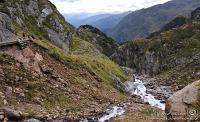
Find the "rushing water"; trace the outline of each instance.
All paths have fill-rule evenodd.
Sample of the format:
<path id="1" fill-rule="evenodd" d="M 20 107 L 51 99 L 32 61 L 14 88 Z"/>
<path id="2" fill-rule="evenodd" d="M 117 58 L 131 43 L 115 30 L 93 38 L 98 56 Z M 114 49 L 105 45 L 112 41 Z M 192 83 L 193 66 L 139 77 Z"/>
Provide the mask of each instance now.
<path id="1" fill-rule="evenodd" d="M 99 122 L 105 122 L 105 121 L 110 119 L 119 115 L 122 115 L 125 111 L 126 110 L 122 107 L 115 106 L 110 109 L 107 109 L 108 114 L 103 116 L 98 119 Z"/>
<path id="2" fill-rule="evenodd" d="M 156 107 L 160 109 L 165 110 L 165 104 L 163 103 L 160 102 L 162 101 L 155 99 L 156 98 L 152 95 L 147 93 L 147 90 L 142 81 L 136 78 L 135 81 L 135 82 L 130 81 L 126 81 L 124 84 L 124 85 L 126 89 L 125 89 L 129 94 L 134 95 L 140 96 L 143 101 L 149 103 L 151 106 Z M 105 112 L 106 114 L 98 118 L 98 121 L 100 122 L 104 122 L 111 119 L 111 118 L 116 117 L 125 113 L 126 109 L 127 108 L 119 106 L 116 106 L 108 108 Z M 86 118 L 84 121 L 80 121 L 83 122 L 88 122 Z"/>
<path id="3" fill-rule="evenodd" d="M 165 110 L 165 104 L 163 103 L 160 102 L 162 101 L 155 99 L 156 98 L 152 95 L 147 93 L 147 90 L 142 81 L 138 79 L 135 79 L 135 82 L 127 81 L 125 83 L 126 88 L 127 92 L 128 92 L 132 95 L 135 95 L 140 96 L 143 101 L 149 103 L 151 106 L 159 108 L 163 110 Z"/>

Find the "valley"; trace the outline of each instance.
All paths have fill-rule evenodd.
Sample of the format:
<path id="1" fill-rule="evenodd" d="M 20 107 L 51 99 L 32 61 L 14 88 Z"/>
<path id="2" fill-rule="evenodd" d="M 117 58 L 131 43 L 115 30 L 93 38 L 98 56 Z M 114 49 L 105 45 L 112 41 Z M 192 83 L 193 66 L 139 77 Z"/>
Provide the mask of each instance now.
<path id="1" fill-rule="evenodd" d="M 64 16 L 58 11 L 56 6 L 48 0 L 4 0 L 0 2 L 0 121 L 5 122 L 108 122 L 160 122 L 173 121 L 177 122 L 192 121 L 200 121 L 200 115 L 197 113 L 200 109 L 199 88 L 200 80 L 200 4 L 193 3 L 185 5 L 185 1 L 180 2 L 184 6 L 180 10 L 186 16 L 171 16 L 157 28 L 151 24 L 155 29 L 143 35 L 134 32 L 137 36 L 144 37 L 135 39 L 126 35 L 117 34 L 123 40 L 113 39 L 107 32 L 103 33 L 101 27 L 94 27 L 91 25 L 82 25 L 77 28 L 65 20 Z M 128 12 L 118 15 L 102 15 L 101 21 L 105 22 L 103 26 L 115 31 L 118 30 L 105 24 L 113 23 L 116 27 L 118 21 L 126 16 L 134 17 L 136 13 L 142 16 L 144 11 L 151 13 L 153 8 L 166 9 L 166 5 L 172 6 L 175 5 L 179 6 L 180 0 L 174 0 L 167 3 L 144 9 L 133 12 Z M 119 30 L 128 34 L 134 31 L 128 30 L 126 33 L 122 28 Z M 137 24 L 141 28 L 144 24 Z M 179 10 L 173 9 L 179 14 Z M 128 18 L 123 21 L 129 21 Z M 138 18 L 143 20 L 146 18 Z M 157 24 L 155 21 L 151 23 Z M 167 17 L 167 15 L 161 15 Z"/>

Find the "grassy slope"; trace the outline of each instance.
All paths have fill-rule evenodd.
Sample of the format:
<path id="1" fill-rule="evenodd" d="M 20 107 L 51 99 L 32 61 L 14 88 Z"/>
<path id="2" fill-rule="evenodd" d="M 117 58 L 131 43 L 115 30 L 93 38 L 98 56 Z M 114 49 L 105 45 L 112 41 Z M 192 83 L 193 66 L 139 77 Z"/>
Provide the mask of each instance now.
<path id="1" fill-rule="evenodd" d="M 72 54 L 67 54 L 62 50 L 51 44 L 46 40 L 38 40 L 34 42 L 47 49 L 51 55 L 63 62 L 72 66 L 83 67 L 89 70 L 89 72 L 90 72 L 96 75 L 100 79 L 103 81 L 107 81 L 111 82 L 112 80 L 112 74 L 117 76 L 124 80 L 125 80 L 128 78 L 124 71 L 116 64 L 113 62 L 108 58 L 102 54 L 100 52 L 97 56 L 95 52 L 88 52 L 84 50 L 84 52 L 77 54 L 73 54 L 73 51 L 70 53 Z M 78 49 L 81 48 L 81 47 L 73 45 L 72 47 L 75 48 L 75 47 Z M 88 43 L 89 46 L 87 47 L 86 48 L 86 49 L 93 45 Z M 77 38 L 77 37 L 73 40 L 76 41 L 77 41 Z M 76 49 L 72 49 L 70 50 L 76 50 Z M 85 43 L 87 43 L 86 41 Z"/>
<path id="2" fill-rule="evenodd" d="M 99 50 L 104 54 L 108 56 L 112 55 L 117 49 L 118 48 L 118 44 L 113 39 L 109 37 L 98 29 L 89 25 L 83 25 L 79 27 L 77 31 L 79 32 L 77 32 L 80 38 L 86 41 L 87 41 L 92 44 Z"/>
<path id="3" fill-rule="evenodd" d="M 71 74 L 69 77 L 72 82 L 69 86 L 72 87 L 73 92 L 72 94 L 67 91 L 66 88 L 54 88 L 54 84 L 50 84 L 46 81 L 33 79 L 34 80 L 29 80 L 20 86 L 22 90 L 28 86 L 27 100 L 22 103 L 25 109 L 30 108 L 27 113 L 31 113 L 35 114 L 38 110 L 35 108 L 45 107 L 49 111 L 56 114 L 57 110 L 58 111 L 64 112 L 66 109 L 71 112 L 79 112 L 80 110 L 85 111 L 85 109 L 90 109 L 89 111 L 93 111 L 87 106 L 92 106 L 93 102 L 100 100 L 100 104 L 109 103 L 109 101 L 118 101 L 126 97 L 125 95 L 114 88 L 112 79 L 112 75 L 115 75 L 119 77 L 123 80 L 129 79 L 127 75 L 118 65 L 113 62 L 107 57 L 98 51 L 95 46 L 88 42 L 83 40 L 78 37 L 74 36 L 70 44 L 70 51 L 71 52 L 67 53 L 50 42 L 47 37 L 45 32 L 35 24 L 35 19 L 30 16 L 25 17 L 25 18 L 32 21 L 25 21 L 26 30 L 21 27 L 13 20 L 12 27 L 15 31 L 16 34 L 20 37 L 24 32 L 28 35 L 34 36 L 34 45 L 37 45 L 42 49 L 55 60 L 55 58 L 60 66 L 60 63 L 69 68 L 73 70 L 78 70 L 75 74 Z M 34 98 L 34 97 L 43 99 L 41 107 L 32 105 L 32 103 L 36 103 L 29 98 Z M 76 102 L 77 98 L 75 99 L 71 99 L 75 96 L 79 95 L 83 97 L 80 102 Z M 13 101 L 11 105 L 18 101 L 17 97 L 10 100 Z M 85 71 L 87 77 L 81 75 L 81 70 Z M 64 21 L 63 23 L 66 27 L 66 29 L 68 25 Z M 29 107 L 27 103 L 29 103 L 33 106 Z M 22 107 L 20 102 L 19 108 Z M 49 23 L 43 23 L 47 25 Z M 97 109 L 99 105 L 96 105 Z M 89 72 L 89 74 L 86 73 Z"/>
<path id="4" fill-rule="evenodd" d="M 95 76 L 91 74 L 81 67 L 77 68 L 72 68 L 68 65 L 60 63 L 60 61 L 56 60 L 51 56 L 49 56 L 47 52 L 40 47 L 34 46 L 33 50 L 43 55 L 45 65 L 48 65 L 55 70 L 54 71 L 58 73 L 59 77 L 63 79 L 58 81 L 52 78 L 52 76 L 46 75 L 39 77 L 35 77 L 31 71 L 26 69 L 23 65 L 17 66 L 18 62 L 11 57 L 4 54 L 0 54 L 0 71 L 1 69 L 0 78 L 1 83 L 0 86 L 0 92 L 4 93 L 7 86 L 12 87 L 14 90 L 11 96 L 5 98 L 0 95 L 0 103 L 2 103 L 0 106 L 3 105 L 3 100 L 6 99 L 8 103 L 7 106 L 12 106 L 16 109 L 26 113 L 30 116 L 41 115 L 41 116 L 45 115 L 49 112 L 54 113 L 55 116 L 60 116 L 68 111 L 76 116 L 76 114 L 80 115 L 84 112 L 85 113 L 95 110 L 97 111 L 107 103 L 121 100 L 126 96 L 120 93 L 113 87 L 104 83 L 98 81 Z M 20 81 L 16 81 L 16 76 L 22 78 Z M 94 108 L 93 104 L 97 104 Z"/>

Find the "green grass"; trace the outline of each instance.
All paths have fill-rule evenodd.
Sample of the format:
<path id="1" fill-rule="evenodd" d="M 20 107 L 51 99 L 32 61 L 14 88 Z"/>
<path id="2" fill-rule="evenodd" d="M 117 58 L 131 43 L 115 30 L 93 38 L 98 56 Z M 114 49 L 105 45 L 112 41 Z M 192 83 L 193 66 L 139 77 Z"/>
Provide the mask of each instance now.
<path id="1" fill-rule="evenodd" d="M 120 67 L 98 51 L 94 45 L 79 38 L 74 36 L 72 42 L 71 40 L 70 49 L 70 53 L 72 54 L 67 54 L 61 49 L 50 43 L 45 33 L 42 28 L 40 28 L 37 26 L 35 26 L 36 21 L 34 17 L 32 16 L 26 16 L 25 19 L 25 25 L 27 26 L 29 35 L 32 35 L 38 39 L 34 41 L 34 42 L 44 48 L 47 49 L 49 54 L 60 61 L 73 67 L 83 67 L 87 69 L 92 73 L 96 75 L 100 79 L 103 81 L 111 81 L 112 77 L 111 76 L 112 74 L 117 76 L 123 79 L 127 79 L 127 75 L 122 71 Z M 18 33 L 21 33 L 21 31 L 16 23 L 13 23 L 13 26 L 16 28 Z M 39 3 L 41 3 L 41 5 L 46 4 L 46 1 L 42 0 L 39 0 Z M 56 16 L 56 18 L 59 18 L 59 15 L 57 15 L 53 14 L 48 17 Z"/>
<path id="2" fill-rule="evenodd" d="M 56 94 L 54 95 L 48 95 L 48 96 L 44 102 L 44 106 L 50 111 L 57 109 L 63 109 L 69 111 L 76 111 L 80 110 L 80 108 L 77 102 L 74 101 L 66 97 L 65 95 L 61 94 Z"/>
<path id="3" fill-rule="evenodd" d="M 91 72 L 95 74 L 99 78 L 103 81 L 107 81 L 109 84 L 112 80 L 112 74 L 117 76 L 124 80 L 127 80 L 128 78 L 127 76 L 121 68 L 116 64 L 106 57 L 100 57 L 92 55 L 88 55 L 84 54 L 86 55 L 72 55 L 73 59 L 80 64 L 81 64 Z"/>
<path id="4" fill-rule="evenodd" d="M 66 96 L 63 92 L 60 92 L 60 90 L 52 87 L 52 86 L 45 82 L 41 81 L 31 81 L 33 82 L 27 81 L 29 82 L 25 82 L 22 84 L 26 84 L 26 89 L 27 91 L 25 95 L 25 99 L 30 102 L 33 102 L 34 104 L 35 100 L 33 99 L 38 98 L 42 98 L 45 100 L 41 102 L 47 110 L 50 111 L 54 111 L 56 109 L 67 110 L 74 111 L 79 109 L 79 104 L 74 101 Z"/>
<path id="5" fill-rule="evenodd" d="M 105 56 L 103 55 L 96 55 L 88 53 L 82 54 L 67 54 L 61 49 L 55 46 L 46 40 L 35 40 L 34 42 L 48 50 L 49 54 L 53 56 L 62 62 L 72 66 L 75 67 L 75 66 L 80 67 L 86 68 L 90 73 L 94 74 L 100 79 L 103 81 L 108 82 L 112 81 L 112 74 L 115 75 L 124 80 L 127 80 L 128 78 L 127 74 L 115 63 Z"/>
<path id="6" fill-rule="evenodd" d="M 74 36 L 73 35 L 73 40 L 70 44 L 70 52 L 72 52 L 78 49 L 80 46 L 81 39 Z"/>

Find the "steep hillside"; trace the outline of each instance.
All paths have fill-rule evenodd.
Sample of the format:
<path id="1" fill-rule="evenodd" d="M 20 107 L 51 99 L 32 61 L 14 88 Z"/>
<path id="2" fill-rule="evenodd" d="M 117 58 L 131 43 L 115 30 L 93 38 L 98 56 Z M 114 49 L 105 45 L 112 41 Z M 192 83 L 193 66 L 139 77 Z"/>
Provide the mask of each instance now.
<path id="1" fill-rule="evenodd" d="M 53 43 L 62 48 L 67 52 L 69 49 L 69 43 L 71 39 L 71 36 L 75 29 L 73 26 L 66 22 L 65 22 L 64 18 L 57 10 L 55 6 L 48 1 L 46 0 L 31 0 L 33 1 L 27 0 L 16 1 L 10 0 L 4 0 L 4 3 L 2 0 L 0 6 L 0 11 L 7 14 L 11 19 L 12 21 L 12 25 L 16 31 L 17 32 L 22 34 L 21 30 L 23 30 L 25 35 L 29 35 L 33 37 L 37 37 L 44 38 L 49 40 Z"/>
<path id="2" fill-rule="evenodd" d="M 11 119 L 8 115 L 8 119 L 12 121 L 21 120 L 27 118 L 36 118 L 40 120 L 49 120 L 58 119 L 62 117 L 73 119 L 80 119 L 80 117 L 87 115 L 94 111 L 99 112 L 107 105 L 111 102 L 115 102 L 120 100 L 124 98 L 124 95 L 120 93 L 112 86 L 112 82 L 106 79 L 101 79 L 96 75 L 86 68 L 82 68 L 80 63 L 75 63 L 75 61 L 66 64 L 66 59 L 61 61 L 57 59 L 44 48 L 41 47 L 34 43 L 30 42 L 27 48 L 21 50 L 18 46 L 14 46 L 7 48 L 2 48 L 0 56 L 0 82 L 1 80 L 0 89 L 0 112 L 3 109 L 12 109 L 16 111 L 20 111 L 22 115 L 12 118 Z M 94 62 L 93 66 L 97 65 Z M 88 59 L 84 59 L 87 60 L 91 61 Z"/>
<path id="3" fill-rule="evenodd" d="M 199 21 L 199 8 L 192 12 L 192 17 L 188 20 L 189 22 L 179 27 L 170 29 L 168 27 L 166 31 L 160 31 L 160 33 L 155 36 L 153 36 L 149 39 L 139 39 L 132 41 L 130 41 L 121 46 L 117 52 L 112 56 L 114 60 L 123 66 L 132 67 L 136 73 L 147 74 L 151 76 L 157 76 L 162 79 L 163 83 L 170 85 L 174 87 L 179 86 L 178 84 L 184 86 L 191 82 L 200 79 L 200 66 L 199 62 L 200 58 L 200 41 L 199 32 L 200 28 Z M 166 25 L 171 28 L 175 25 L 180 25 L 179 21 L 175 24 L 173 21 Z"/>
<path id="4" fill-rule="evenodd" d="M 136 11 L 124 17 L 116 27 L 112 30 L 109 31 L 111 32 L 107 32 L 108 35 L 112 37 L 116 40 L 120 42 L 122 42 L 133 39 L 137 38 L 144 37 L 148 36 L 152 32 L 160 30 L 165 24 L 172 20 L 175 16 L 182 15 L 188 15 L 189 13 L 200 5 L 200 1 L 198 0 L 173 0 L 163 4 L 154 6 L 149 8 Z"/>
<path id="5" fill-rule="evenodd" d="M 109 37 L 98 29 L 89 25 L 83 25 L 79 27 L 77 31 L 78 36 L 84 40 L 85 40 L 91 43 L 95 46 L 96 46 L 96 48 L 104 54 L 108 56 L 109 56 L 115 52 L 113 51 L 116 51 L 118 47 L 118 45 L 113 39 Z"/>
<path id="6" fill-rule="evenodd" d="M 17 43 L 12 45 L 2 46 L 0 48 L 0 122 L 7 119 L 10 121 L 21 121 L 27 118 L 36 118 L 43 121 L 49 121 L 62 119 L 64 121 L 74 121 L 84 116 L 100 112 L 111 103 L 116 103 L 125 98 L 127 96 L 115 89 L 114 80 L 116 76 L 123 80 L 127 80 L 128 78 L 127 74 L 116 64 L 98 50 L 95 45 L 87 40 L 86 41 L 74 34 L 75 28 L 66 22 L 65 23 L 64 19 L 54 6 L 47 0 L 23 0 L 17 1 L 5 0 L 0 3 L 0 42 L 14 41 L 17 40 L 30 39 L 26 47 Z"/>

